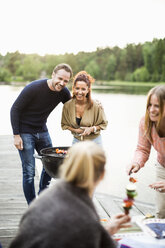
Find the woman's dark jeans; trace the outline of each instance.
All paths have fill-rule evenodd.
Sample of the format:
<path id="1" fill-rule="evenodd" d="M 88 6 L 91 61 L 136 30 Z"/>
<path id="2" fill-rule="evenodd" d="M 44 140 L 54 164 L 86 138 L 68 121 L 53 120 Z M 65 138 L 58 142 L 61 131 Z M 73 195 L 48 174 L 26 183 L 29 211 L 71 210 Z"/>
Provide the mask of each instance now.
<path id="1" fill-rule="evenodd" d="M 35 150 L 36 150 L 39 155 L 42 148 L 52 147 L 52 142 L 50 136 L 48 132 L 43 132 L 41 133 L 31 134 L 25 133 L 21 134 L 21 137 L 23 141 L 23 150 L 19 150 L 19 154 L 22 162 L 23 176 L 23 189 L 26 200 L 28 204 L 36 197 L 34 182 L 35 170 L 35 159 L 33 155 Z M 51 178 L 46 172 L 44 168 L 43 169 L 41 175 L 39 186 L 39 193 L 48 186 L 51 180 Z"/>

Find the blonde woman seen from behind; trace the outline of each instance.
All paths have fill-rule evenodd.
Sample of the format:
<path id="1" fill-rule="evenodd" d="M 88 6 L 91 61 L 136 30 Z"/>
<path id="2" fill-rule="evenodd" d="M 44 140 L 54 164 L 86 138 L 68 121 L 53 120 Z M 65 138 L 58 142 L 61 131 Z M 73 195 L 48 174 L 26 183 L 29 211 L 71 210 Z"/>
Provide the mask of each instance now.
<path id="1" fill-rule="evenodd" d="M 115 233 L 126 223 L 131 220 L 129 216 L 122 214 L 116 215 L 107 228 L 107 230 L 101 225 L 99 217 L 92 201 L 92 196 L 97 184 L 104 178 L 106 158 L 103 149 L 98 145 L 91 141 L 78 142 L 70 148 L 62 166 L 61 167 L 61 179 L 54 185 L 40 194 L 38 198 L 31 204 L 28 210 L 24 215 L 21 221 L 19 231 L 10 248 L 19 248 L 26 247 L 30 248 L 34 247 L 51 248 L 75 248 L 79 247 L 84 248 L 116 248 L 116 242 L 110 237 Z"/>

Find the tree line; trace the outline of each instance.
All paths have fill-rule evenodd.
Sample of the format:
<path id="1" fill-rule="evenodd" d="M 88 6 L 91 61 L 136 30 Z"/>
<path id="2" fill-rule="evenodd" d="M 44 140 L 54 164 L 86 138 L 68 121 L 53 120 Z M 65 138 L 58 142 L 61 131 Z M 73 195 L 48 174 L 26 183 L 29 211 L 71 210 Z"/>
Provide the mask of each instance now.
<path id="1" fill-rule="evenodd" d="M 93 76 L 98 81 L 110 81 L 114 80 L 138 82 L 165 82 L 165 38 L 163 39 L 155 39 L 151 42 L 146 42 L 143 44 L 129 44 L 124 48 L 120 48 L 116 46 L 112 48 L 108 47 L 104 48 L 98 48 L 93 52 L 80 52 L 76 54 L 71 53 L 67 53 L 63 55 L 49 55 L 41 56 L 37 54 L 22 54 L 17 51 L 13 53 L 8 53 L 4 56 L 0 55 L 0 82 L 10 82 L 14 81 L 19 82 L 26 82 L 45 77 L 50 77 L 53 69 L 56 65 L 63 62 L 67 63 L 72 67 L 74 74 L 81 70 L 85 70 Z"/>

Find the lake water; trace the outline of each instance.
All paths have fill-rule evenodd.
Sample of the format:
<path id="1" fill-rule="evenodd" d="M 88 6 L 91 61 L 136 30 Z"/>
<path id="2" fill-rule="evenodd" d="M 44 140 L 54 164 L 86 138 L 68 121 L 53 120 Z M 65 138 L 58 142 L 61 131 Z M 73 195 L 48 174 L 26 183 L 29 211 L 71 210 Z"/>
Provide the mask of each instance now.
<path id="1" fill-rule="evenodd" d="M 97 187 L 95 191 L 118 196 L 125 197 L 125 188 L 128 183 L 128 177 L 125 170 L 126 166 L 130 163 L 136 146 L 138 134 L 138 127 L 140 119 L 144 114 L 146 101 L 146 95 L 122 93 L 114 93 L 110 92 L 106 93 L 99 93 L 97 90 L 92 92 L 94 99 L 98 99 L 102 104 L 104 108 L 109 124 L 106 130 L 102 132 L 103 145 L 107 155 L 106 174 L 104 179 Z M 10 109 L 12 104 L 23 87 L 4 85 L 0 85 L 0 112 L 1 116 L 0 129 L 0 135 L 12 135 L 12 130 L 10 124 Z M 154 161 L 156 160 L 156 152 L 152 149 L 150 157 L 144 168 L 140 170 L 136 176 L 138 180 L 137 184 L 137 189 L 138 195 L 136 199 L 142 201 L 150 203 L 154 203 L 154 191 L 148 187 L 149 184 L 155 181 Z M 60 124 L 61 118 L 62 104 L 59 104 L 55 110 L 51 114 L 48 119 L 48 128 L 53 141 L 53 146 L 70 146 L 72 142 L 72 136 L 69 131 L 62 131 Z"/>

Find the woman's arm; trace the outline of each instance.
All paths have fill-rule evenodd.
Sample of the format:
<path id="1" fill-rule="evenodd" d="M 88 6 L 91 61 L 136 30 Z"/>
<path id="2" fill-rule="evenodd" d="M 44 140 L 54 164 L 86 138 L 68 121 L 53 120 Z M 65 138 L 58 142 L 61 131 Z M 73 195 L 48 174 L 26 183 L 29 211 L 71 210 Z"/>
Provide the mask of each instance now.
<path id="1" fill-rule="evenodd" d="M 151 144 L 149 140 L 148 139 L 145 134 L 144 123 L 144 118 L 142 118 L 140 122 L 139 128 L 139 132 L 137 148 L 136 148 L 132 162 L 127 168 L 127 173 L 130 174 L 134 172 L 136 173 L 141 168 L 145 165 L 146 162 L 149 158 L 151 148 Z"/>
<path id="2" fill-rule="evenodd" d="M 104 109 L 97 105 L 96 108 L 97 113 L 94 115 L 96 116 L 94 125 L 96 126 L 97 131 L 104 130 L 105 130 L 108 124 L 108 122 L 105 114 Z"/>

